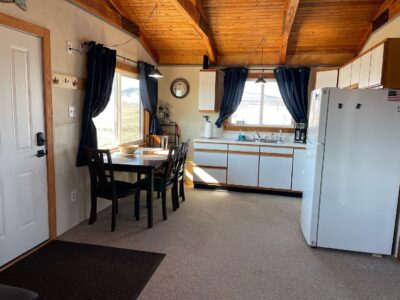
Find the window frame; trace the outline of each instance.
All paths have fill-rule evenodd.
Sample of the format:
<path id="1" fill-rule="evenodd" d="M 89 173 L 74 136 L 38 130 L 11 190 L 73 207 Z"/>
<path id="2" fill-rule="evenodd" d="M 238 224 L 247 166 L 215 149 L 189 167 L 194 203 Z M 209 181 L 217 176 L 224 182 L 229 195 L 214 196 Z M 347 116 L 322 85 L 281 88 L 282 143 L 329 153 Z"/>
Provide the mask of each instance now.
<path id="1" fill-rule="evenodd" d="M 271 132 L 275 132 L 294 133 L 295 129 L 295 124 L 294 120 L 292 126 L 282 126 L 260 125 L 245 125 L 239 124 L 241 125 L 233 124 L 231 122 L 231 118 L 227 118 L 223 123 L 223 127 L 225 131 L 250 131 Z M 255 81 L 258 77 L 260 73 L 249 73 L 246 81 Z M 276 79 L 273 73 L 263 73 L 265 80 L 276 80 Z M 260 118 L 263 110 L 264 101 L 261 101 Z"/>
<path id="2" fill-rule="evenodd" d="M 115 76 L 121 76 L 121 75 L 139 80 L 140 78 L 139 72 L 137 68 L 131 66 L 120 62 L 116 62 L 115 72 Z M 149 123 L 148 125 L 149 116 L 148 112 L 144 108 L 141 102 L 141 119 L 142 139 L 135 141 L 130 141 L 123 144 L 140 145 L 144 145 L 146 136 L 149 131 Z M 120 101 L 116 101 L 115 110 L 114 108 L 115 118 L 115 123 L 114 125 L 116 129 L 114 138 L 117 140 L 120 140 L 121 124 L 121 105 Z M 120 79 L 115 81 L 116 86 L 117 84 L 116 93 L 116 100 L 121 98 L 120 97 L 121 92 L 120 87 Z M 116 145 L 112 147 L 109 149 L 113 152 L 118 150 L 118 145 Z"/>

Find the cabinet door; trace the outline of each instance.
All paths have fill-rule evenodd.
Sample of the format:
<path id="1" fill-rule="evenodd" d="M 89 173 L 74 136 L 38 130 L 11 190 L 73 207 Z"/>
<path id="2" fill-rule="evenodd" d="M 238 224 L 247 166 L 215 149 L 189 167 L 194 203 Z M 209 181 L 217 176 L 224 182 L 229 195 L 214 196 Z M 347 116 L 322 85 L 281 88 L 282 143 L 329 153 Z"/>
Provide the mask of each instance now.
<path id="1" fill-rule="evenodd" d="M 305 180 L 304 175 L 306 163 L 306 150 L 299 149 L 295 149 L 294 152 L 293 165 L 292 186 L 292 190 L 297 191 L 304 191 L 304 184 Z"/>
<path id="2" fill-rule="evenodd" d="M 200 71 L 199 78 L 199 111 L 215 111 L 216 91 L 216 70 L 211 70 L 207 71 Z"/>
<path id="3" fill-rule="evenodd" d="M 316 82 L 315 89 L 318 89 L 328 87 L 337 87 L 338 79 L 338 71 L 337 69 L 335 70 L 321 71 L 317 72 L 316 78 Z"/>
<path id="4" fill-rule="evenodd" d="M 383 44 L 372 50 L 371 55 L 371 63 L 369 81 L 369 87 L 376 87 L 382 85 L 382 73 L 383 69 L 384 51 L 385 44 Z"/>
<path id="5" fill-rule="evenodd" d="M 352 62 L 351 67 L 351 81 L 350 83 L 352 88 L 354 87 L 358 87 L 360 78 L 360 65 L 361 61 L 360 58 L 359 58 Z"/>
<path id="6" fill-rule="evenodd" d="M 280 157 L 276 155 L 270 156 L 266 154 L 261 154 L 260 158 L 259 175 L 259 187 L 267 188 L 280 189 L 290 190 L 292 182 L 292 164 L 293 158 L 284 156 Z"/>
<path id="7" fill-rule="evenodd" d="M 351 64 L 348 64 L 340 69 L 339 72 L 339 85 L 338 83 L 339 88 L 346 88 L 350 87 L 351 83 Z"/>
<path id="8" fill-rule="evenodd" d="M 366 52 L 360 59 L 360 70 L 359 87 L 360 89 L 367 88 L 368 88 L 369 84 L 370 71 L 371 63 L 371 52 Z"/>
<path id="9" fill-rule="evenodd" d="M 258 186 L 258 176 L 259 158 L 259 154 L 257 153 L 253 155 L 249 154 L 228 154 L 228 168 L 227 183 L 234 185 L 255 187 Z"/>
<path id="10" fill-rule="evenodd" d="M 213 168 L 201 167 L 195 166 L 193 169 L 193 179 L 194 183 L 211 184 L 225 184 L 226 182 L 226 170 L 224 169 Z"/>

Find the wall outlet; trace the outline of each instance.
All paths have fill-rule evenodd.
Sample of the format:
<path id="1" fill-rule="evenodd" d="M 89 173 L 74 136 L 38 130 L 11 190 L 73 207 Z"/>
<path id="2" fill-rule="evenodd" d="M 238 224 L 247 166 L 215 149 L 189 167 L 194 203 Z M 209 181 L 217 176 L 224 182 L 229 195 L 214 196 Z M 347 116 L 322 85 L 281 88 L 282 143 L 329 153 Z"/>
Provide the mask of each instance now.
<path id="1" fill-rule="evenodd" d="M 74 189 L 71 193 L 71 201 L 72 203 L 77 201 L 77 191 L 75 190 Z"/>
<path id="2" fill-rule="evenodd" d="M 71 41 L 66 41 L 66 46 L 68 55 L 69 54 L 73 54 L 73 49 L 72 51 L 73 46 Z"/>
<path id="3" fill-rule="evenodd" d="M 75 118 L 76 116 L 76 107 L 74 106 L 69 106 L 68 108 L 68 112 L 69 118 Z"/>

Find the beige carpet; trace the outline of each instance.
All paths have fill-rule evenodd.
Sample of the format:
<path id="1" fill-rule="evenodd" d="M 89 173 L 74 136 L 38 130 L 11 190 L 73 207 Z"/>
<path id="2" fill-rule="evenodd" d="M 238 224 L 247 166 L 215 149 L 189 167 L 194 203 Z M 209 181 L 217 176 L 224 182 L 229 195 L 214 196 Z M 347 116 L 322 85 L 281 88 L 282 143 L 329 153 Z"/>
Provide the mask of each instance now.
<path id="1" fill-rule="evenodd" d="M 84 222 L 62 236 L 64 240 L 165 253 L 166 257 L 142 293 L 140 299 L 400 299 L 400 265 L 391 258 L 375 258 L 370 255 L 321 249 L 312 249 L 306 245 L 301 234 L 299 222 L 300 210 L 300 199 L 257 194 L 249 194 L 220 191 L 196 190 L 188 189 L 187 200 L 178 211 L 172 212 L 170 207 L 167 221 L 163 222 L 159 200 L 155 209 L 155 223 L 152 229 L 147 229 L 145 216 L 137 223 L 133 218 L 133 202 L 128 199 L 121 201 L 116 232 L 110 233 L 110 209 L 100 213 L 98 222 L 91 226 Z M 141 214 L 145 215 L 144 207 Z"/>

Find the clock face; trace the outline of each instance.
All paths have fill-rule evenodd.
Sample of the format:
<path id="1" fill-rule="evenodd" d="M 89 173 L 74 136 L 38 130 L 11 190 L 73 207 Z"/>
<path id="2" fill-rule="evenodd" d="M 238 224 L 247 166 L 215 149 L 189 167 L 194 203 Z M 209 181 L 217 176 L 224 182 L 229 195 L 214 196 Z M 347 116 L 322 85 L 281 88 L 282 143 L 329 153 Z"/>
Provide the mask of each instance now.
<path id="1" fill-rule="evenodd" d="M 185 97 L 189 94 L 190 88 L 188 81 L 182 78 L 176 78 L 172 83 L 170 89 L 173 96 L 180 99 Z"/>

